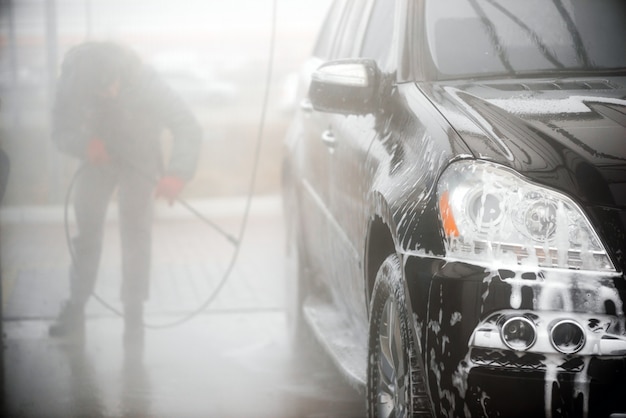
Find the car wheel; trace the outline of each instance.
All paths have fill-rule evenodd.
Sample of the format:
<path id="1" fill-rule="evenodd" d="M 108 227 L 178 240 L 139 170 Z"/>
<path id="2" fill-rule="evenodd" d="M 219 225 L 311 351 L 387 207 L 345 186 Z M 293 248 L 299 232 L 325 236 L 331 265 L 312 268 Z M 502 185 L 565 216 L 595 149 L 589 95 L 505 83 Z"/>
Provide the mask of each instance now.
<path id="1" fill-rule="evenodd" d="M 432 417 L 430 402 L 425 383 L 423 370 L 420 365 L 413 334 L 410 329 L 409 314 L 405 301 L 405 290 L 403 282 L 400 261 L 396 255 L 390 255 L 383 263 L 378 271 L 372 298 L 369 331 L 368 373 L 366 391 L 368 417 Z"/>

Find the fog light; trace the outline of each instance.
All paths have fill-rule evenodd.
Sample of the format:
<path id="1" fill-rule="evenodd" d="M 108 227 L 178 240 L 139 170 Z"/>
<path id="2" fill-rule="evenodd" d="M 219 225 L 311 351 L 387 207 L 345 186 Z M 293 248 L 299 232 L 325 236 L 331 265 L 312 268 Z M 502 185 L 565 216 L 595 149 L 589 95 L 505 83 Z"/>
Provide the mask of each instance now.
<path id="1" fill-rule="evenodd" d="M 506 321 L 501 328 L 501 337 L 506 346 L 513 350 L 522 351 L 529 349 L 536 342 L 536 328 L 533 322 L 524 317 L 513 317 Z"/>
<path id="2" fill-rule="evenodd" d="M 578 352 L 585 345 L 585 333 L 581 326 L 577 322 L 570 320 L 561 320 L 554 325 L 550 333 L 551 341 L 556 350 L 565 354 L 572 354 Z"/>

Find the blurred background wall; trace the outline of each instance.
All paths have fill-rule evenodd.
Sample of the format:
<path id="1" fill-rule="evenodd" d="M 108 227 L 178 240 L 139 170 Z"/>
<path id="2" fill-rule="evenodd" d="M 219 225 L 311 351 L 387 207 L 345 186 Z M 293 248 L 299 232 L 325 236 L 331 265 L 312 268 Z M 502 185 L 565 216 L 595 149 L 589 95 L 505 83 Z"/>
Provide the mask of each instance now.
<path id="1" fill-rule="evenodd" d="M 57 151 L 50 139 L 50 111 L 56 81 L 64 53 L 73 46 L 87 40 L 115 40 L 129 45 L 164 75 L 168 82 L 184 96 L 204 128 L 205 135 L 198 173 L 185 192 L 186 198 L 205 198 L 243 195 L 247 192 L 257 131 L 260 119 L 269 49 L 273 0 L 0 0 L 0 145 L 11 158 L 11 176 L 4 202 L 5 206 L 61 204 L 77 162 Z M 295 76 L 300 66 L 311 51 L 320 25 L 331 0 L 277 0 L 277 32 L 273 78 L 256 190 L 257 195 L 279 193 L 282 141 L 295 105 Z"/>

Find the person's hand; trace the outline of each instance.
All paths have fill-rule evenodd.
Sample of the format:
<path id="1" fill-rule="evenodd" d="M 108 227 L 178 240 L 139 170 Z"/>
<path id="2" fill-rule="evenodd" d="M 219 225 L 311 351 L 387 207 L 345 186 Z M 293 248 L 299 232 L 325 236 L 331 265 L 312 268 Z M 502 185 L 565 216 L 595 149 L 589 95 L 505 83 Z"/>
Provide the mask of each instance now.
<path id="1" fill-rule="evenodd" d="M 168 201 L 171 206 L 176 199 L 177 199 L 185 185 L 185 182 L 181 179 L 175 176 L 171 175 L 164 175 L 159 181 L 157 185 L 155 194 L 157 198 L 162 197 Z"/>
<path id="2" fill-rule="evenodd" d="M 97 138 L 94 138 L 89 141 L 87 149 L 87 158 L 89 162 L 95 165 L 104 165 L 110 163 L 110 157 L 108 152 L 103 141 Z"/>

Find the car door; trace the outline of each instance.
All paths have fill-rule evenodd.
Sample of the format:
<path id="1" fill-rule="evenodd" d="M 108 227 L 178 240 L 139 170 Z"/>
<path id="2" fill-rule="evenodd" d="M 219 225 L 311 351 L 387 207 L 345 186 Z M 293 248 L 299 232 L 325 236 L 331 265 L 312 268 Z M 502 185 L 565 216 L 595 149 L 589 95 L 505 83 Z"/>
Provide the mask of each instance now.
<path id="1" fill-rule="evenodd" d="M 327 113 L 316 111 L 309 100 L 308 91 L 312 73 L 324 62 L 331 59 L 341 27 L 354 0 L 336 0 L 332 5 L 318 37 L 313 54 L 304 65 L 300 75 L 300 101 L 298 105 L 296 123 L 292 126 L 288 138 L 295 143 L 290 145 L 295 164 L 298 168 L 299 184 L 299 208 L 301 219 L 302 236 L 311 273 L 319 280 L 328 284 L 329 273 L 327 267 L 329 256 L 328 242 L 329 238 L 328 203 L 330 199 L 331 174 L 330 169 L 330 153 L 323 135 L 327 129 L 329 116 Z"/>
<path id="2" fill-rule="evenodd" d="M 366 293 L 362 260 L 364 252 L 369 217 L 368 194 L 372 187 L 373 172 L 372 167 L 367 164 L 370 145 L 377 138 L 381 137 L 387 113 L 377 113 L 361 116 L 347 116 L 333 115 L 328 128 L 335 142 L 330 160 L 331 173 L 330 210 L 331 215 L 330 244 L 335 258 L 344 262 L 333 264 L 333 276 L 341 290 L 346 309 L 357 326 L 368 326 L 362 321 L 367 318 L 367 308 L 363 301 Z M 394 68 L 392 48 L 393 26 L 395 0 L 376 0 L 367 3 L 358 16 L 359 23 L 354 29 L 352 39 L 344 38 L 345 43 L 351 43 L 351 49 L 342 52 L 349 57 L 359 57 L 375 59 L 388 78 L 392 77 Z"/>

